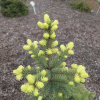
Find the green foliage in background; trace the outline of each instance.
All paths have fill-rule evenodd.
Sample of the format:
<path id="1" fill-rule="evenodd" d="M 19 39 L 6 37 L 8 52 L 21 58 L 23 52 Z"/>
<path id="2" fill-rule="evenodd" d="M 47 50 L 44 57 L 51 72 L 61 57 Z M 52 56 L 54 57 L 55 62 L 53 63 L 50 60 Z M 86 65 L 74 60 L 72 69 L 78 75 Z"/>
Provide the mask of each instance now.
<path id="1" fill-rule="evenodd" d="M 73 9 L 78 9 L 80 11 L 87 12 L 91 13 L 91 8 L 92 10 L 91 5 L 84 1 L 78 0 L 80 1 L 74 1 L 70 2 L 70 7 L 71 5 Z"/>
<path id="2" fill-rule="evenodd" d="M 98 3 L 100 3 L 100 0 L 97 0 Z"/>
<path id="3" fill-rule="evenodd" d="M 28 8 L 23 1 L 19 0 L 1 0 L 0 2 L 1 10 L 0 10 L 3 15 L 9 17 L 18 17 L 22 16 L 27 15 L 29 11 Z"/>

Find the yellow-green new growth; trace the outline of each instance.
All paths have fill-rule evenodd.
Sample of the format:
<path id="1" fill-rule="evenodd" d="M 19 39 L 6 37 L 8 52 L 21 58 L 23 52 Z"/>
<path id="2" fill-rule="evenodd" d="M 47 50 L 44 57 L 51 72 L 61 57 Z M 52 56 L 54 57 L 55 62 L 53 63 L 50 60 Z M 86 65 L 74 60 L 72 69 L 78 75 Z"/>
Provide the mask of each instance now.
<path id="1" fill-rule="evenodd" d="M 41 73 L 42 76 L 45 76 L 46 75 L 46 71 L 44 70 L 42 70 Z"/>
<path id="2" fill-rule="evenodd" d="M 50 59 L 46 57 L 47 58 L 45 58 L 47 62 L 48 60 Z"/>
<path id="3" fill-rule="evenodd" d="M 74 79 L 76 83 L 77 81 L 79 84 L 80 80 L 80 77 L 76 74 Z"/>
<path id="4" fill-rule="evenodd" d="M 80 78 L 80 80 L 83 84 L 85 81 L 85 79 L 84 78 Z"/>
<path id="5" fill-rule="evenodd" d="M 85 71 L 83 72 L 79 75 L 83 78 L 88 78 L 89 77 L 88 73 L 86 73 Z"/>
<path id="6" fill-rule="evenodd" d="M 54 25 L 58 25 L 59 24 L 58 20 L 56 20 L 51 24 Z"/>
<path id="7" fill-rule="evenodd" d="M 46 53 L 42 50 L 40 50 L 38 54 L 38 56 L 40 56 Z"/>
<path id="8" fill-rule="evenodd" d="M 21 87 L 21 91 L 26 93 L 30 93 L 34 90 L 34 86 L 27 83 L 25 85 L 24 83 Z"/>
<path id="9" fill-rule="evenodd" d="M 67 48 L 63 45 L 60 45 L 61 52 L 62 50 L 64 52 L 66 49 Z"/>
<path id="10" fill-rule="evenodd" d="M 23 77 L 23 75 L 22 74 L 18 74 L 17 76 L 16 74 L 16 80 L 20 81 Z"/>
<path id="11" fill-rule="evenodd" d="M 32 45 L 32 41 L 29 39 L 27 39 L 27 43 L 30 47 Z"/>
<path id="12" fill-rule="evenodd" d="M 31 58 L 34 58 L 35 56 L 36 55 L 31 55 Z"/>
<path id="13" fill-rule="evenodd" d="M 39 95 L 38 90 L 36 87 L 33 92 L 34 96 L 38 96 Z"/>
<path id="14" fill-rule="evenodd" d="M 41 40 L 40 42 L 39 40 L 39 44 L 45 46 L 46 45 L 46 41 L 45 40 Z"/>
<path id="15" fill-rule="evenodd" d="M 65 67 L 66 66 L 66 62 L 62 62 L 61 66 Z"/>
<path id="16" fill-rule="evenodd" d="M 34 40 L 33 45 L 35 49 L 38 48 L 38 44 L 37 46 L 38 42 L 36 40 L 35 42 Z"/>
<path id="17" fill-rule="evenodd" d="M 44 17 L 44 21 L 49 24 L 51 22 L 48 14 L 45 14 Z"/>
<path id="18" fill-rule="evenodd" d="M 44 33 L 43 37 L 46 39 L 50 38 L 49 37 L 49 34 L 48 33 Z"/>
<path id="19" fill-rule="evenodd" d="M 27 53 L 32 54 L 33 54 L 33 51 L 30 51 Z"/>
<path id="20" fill-rule="evenodd" d="M 66 69 L 68 72 L 68 67 L 63 67 L 65 71 Z"/>
<path id="21" fill-rule="evenodd" d="M 47 82 L 48 81 L 48 77 L 41 77 L 41 81 L 43 82 Z"/>
<path id="22" fill-rule="evenodd" d="M 74 45 L 74 43 L 72 42 L 70 42 L 66 45 L 67 49 L 71 49 L 69 50 L 73 49 Z"/>
<path id="23" fill-rule="evenodd" d="M 29 75 L 28 74 L 26 78 L 30 84 L 33 84 L 35 81 L 35 76 L 34 76 L 30 74 Z"/>
<path id="24" fill-rule="evenodd" d="M 50 55 L 53 53 L 52 50 L 53 49 L 47 49 L 46 52 L 49 56 Z"/>
<path id="25" fill-rule="evenodd" d="M 74 51 L 72 50 L 68 50 L 68 54 L 73 55 L 74 53 Z"/>
<path id="26" fill-rule="evenodd" d="M 39 21 L 37 24 L 39 28 L 40 27 L 42 30 L 44 28 L 43 25 L 44 24 Z"/>
<path id="27" fill-rule="evenodd" d="M 57 46 L 58 45 L 58 41 L 56 40 L 50 45 L 53 47 Z"/>
<path id="28" fill-rule="evenodd" d="M 39 81 L 37 82 L 36 83 L 36 87 L 39 88 L 39 89 L 44 87 L 44 83 Z"/>
<path id="29" fill-rule="evenodd" d="M 78 65 L 76 64 L 71 64 L 71 66 L 73 69 L 77 69 L 78 67 Z"/>
<path id="30" fill-rule="evenodd" d="M 29 45 L 25 45 L 24 44 L 23 49 L 28 50 L 30 50 L 30 46 Z"/>
<path id="31" fill-rule="evenodd" d="M 42 96 L 40 96 L 39 95 L 38 100 L 42 100 Z"/>
<path id="32" fill-rule="evenodd" d="M 63 94 L 62 93 L 58 93 L 58 96 L 61 97 L 62 97 Z"/>
<path id="33" fill-rule="evenodd" d="M 28 85 L 26 91 L 28 92 L 26 93 L 31 93 L 34 89 L 33 85 Z"/>
<path id="34" fill-rule="evenodd" d="M 79 65 L 77 69 L 77 73 L 83 73 L 81 72 L 85 71 L 85 67 L 81 65 Z"/>
<path id="35" fill-rule="evenodd" d="M 57 53 L 58 51 L 58 49 L 57 48 L 53 48 L 52 51 L 52 53 Z"/>
<path id="36" fill-rule="evenodd" d="M 26 67 L 30 70 L 31 70 L 31 66 L 29 65 Z"/>
<path id="37" fill-rule="evenodd" d="M 36 46 L 38 43 L 38 41 L 34 41 L 33 44 L 33 46 Z"/>
<path id="38" fill-rule="evenodd" d="M 50 36 L 51 39 L 54 39 L 56 36 L 54 31 Z"/>
<path id="39" fill-rule="evenodd" d="M 13 74 L 16 75 L 16 80 L 20 81 L 23 77 L 22 70 L 25 68 L 21 65 L 15 70 L 13 70 Z"/>
<path id="40" fill-rule="evenodd" d="M 51 31 L 57 30 L 58 26 L 56 25 L 54 25 L 51 29 Z"/>
<path id="41" fill-rule="evenodd" d="M 68 58 L 67 54 L 66 56 L 65 54 L 64 58 Z"/>
<path id="42" fill-rule="evenodd" d="M 49 25 L 47 23 L 43 23 L 43 27 L 44 29 L 48 29 Z"/>
<path id="43" fill-rule="evenodd" d="M 25 68 L 21 65 L 15 70 L 13 70 L 13 74 L 15 75 L 22 74 L 22 70 Z"/>
<path id="44" fill-rule="evenodd" d="M 71 81 L 67 84 L 72 85 L 73 85 L 75 84 Z"/>

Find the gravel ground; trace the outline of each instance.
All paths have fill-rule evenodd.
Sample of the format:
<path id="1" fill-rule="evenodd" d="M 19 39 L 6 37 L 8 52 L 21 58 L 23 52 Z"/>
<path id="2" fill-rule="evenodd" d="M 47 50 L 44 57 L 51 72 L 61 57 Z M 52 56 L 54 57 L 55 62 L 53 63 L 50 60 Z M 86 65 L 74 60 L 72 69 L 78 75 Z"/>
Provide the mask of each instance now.
<path id="1" fill-rule="evenodd" d="M 36 25 L 38 21 L 42 21 L 43 23 L 43 17 L 45 13 L 49 14 L 52 21 L 56 19 L 59 21 L 58 29 L 56 32 L 57 37 L 56 38 L 59 42 L 59 43 L 58 47 L 60 44 L 66 44 L 71 41 L 75 43 L 75 45 L 74 49 L 75 53 L 74 55 L 69 57 L 66 61 L 68 68 L 73 63 L 81 64 L 85 66 L 87 71 L 89 74 L 89 81 L 85 82 L 85 84 L 86 88 L 92 92 L 96 92 L 96 96 L 93 100 L 98 100 L 98 96 L 100 95 L 100 74 L 99 76 L 100 70 L 100 14 L 96 15 L 96 11 L 91 14 L 87 13 L 82 13 L 72 9 L 71 8 L 68 3 L 68 0 L 67 1 L 67 2 L 63 0 L 34 0 L 37 14 L 35 16 L 34 14 L 32 6 L 29 4 L 31 0 L 27 0 L 29 1 L 25 1 L 26 4 L 29 8 L 30 13 L 26 16 L 14 18 L 11 18 L 5 17 L 0 14 L 0 100 L 26 100 L 27 95 L 26 95 L 20 91 L 20 87 L 24 82 L 24 80 L 23 80 L 19 82 L 15 80 L 15 76 L 11 72 L 19 66 L 19 65 L 28 66 L 26 65 L 36 66 L 35 62 L 31 59 L 29 54 L 22 48 L 28 38 L 32 40 L 33 41 L 37 40 L 38 41 L 42 39 L 43 31 L 36 26 L 38 25 Z"/>

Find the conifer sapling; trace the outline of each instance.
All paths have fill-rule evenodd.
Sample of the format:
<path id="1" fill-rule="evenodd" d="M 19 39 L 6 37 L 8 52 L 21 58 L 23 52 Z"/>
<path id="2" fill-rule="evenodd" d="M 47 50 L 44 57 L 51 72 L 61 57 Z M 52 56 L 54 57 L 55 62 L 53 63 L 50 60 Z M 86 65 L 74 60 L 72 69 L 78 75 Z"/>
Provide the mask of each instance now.
<path id="1" fill-rule="evenodd" d="M 57 44 L 58 46 L 58 41 L 53 39 L 56 37 L 55 30 L 57 30 L 59 22 L 56 20 L 53 22 L 50 20 L 49 15 L 45 14 L 44 17 L 44 23 L 43 23 L 39 21 L 37 24 L 39 27 L 45 31 L 43 35 L 43 39 L 38 42 L 38 41 L 34 41 L 33 43 L 30 39 L 27 39 L 27 45 L 24 45 L 23 48 L 24 49 L 30 52 L 28 52 L 31 56 L 37 62 L 38 66 L 39 67 L 33 67 L 29 65 L 27 67 L 23 67 L 21 64 L 16 70 L 13 70 L 14 75 L 16 75 L 16 79 L 19 81 L 24 78 L 28 79 L 27 80 L 27 82 L 21 86 L 21 91 L 30 95 L 30 99 L 29 97 L 28 100 L 91 100 L 94 98 L 95 94 L 90 92 L 85 88 L 83 84 L 85 81 L 89 76 L 87 72 L 84 70 L 86 70 L 84 66 L 83 65 L 71 64 L 71 66 L 70 68 L 66 67 L 66 63 L 65 61 L 68 56 L 74 54 L 74 51 L 72 50 L 74 46 L 74 44 L 73 42 L 69 42 L 66 46 L 64 44 L 60 45 L 60 49 L 56 48 Z M 38 47 L 38 43 L 43 47 L 41 51 Z"/>

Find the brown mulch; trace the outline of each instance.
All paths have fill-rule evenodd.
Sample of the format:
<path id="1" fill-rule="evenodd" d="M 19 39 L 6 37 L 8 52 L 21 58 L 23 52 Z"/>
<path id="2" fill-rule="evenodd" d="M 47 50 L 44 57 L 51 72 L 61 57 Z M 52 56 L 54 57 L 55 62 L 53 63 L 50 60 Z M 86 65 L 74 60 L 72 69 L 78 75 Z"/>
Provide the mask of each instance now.
<path id="1" fill-rule="evenodd" d="M 15 77 L 12 73 L 12 71 L 18 67 L 19 65 L 28 66 L 26 65 L 36 66 L 35 62 L 31 58 L 27 51 L 23 50 L 23 45 L 25 45 L 28 38 L 32 40 L 33 41 L 37 40 L 38 41 L 42 39 L 43 31 L 37 27 L 37 23 L 39 20 L 43 22 L 43 16 L 45 13 L 49 14 L 51 19 L 53 20 L 57 19 L 59 22 L 59 27 L 57 31 L 56 32 L 57 37 L 55 38 L 59 41 L 59 45 L 62 44 L 66 44 L 71 41 L 75 43 L 75 45 L 74 49 L 75 53 L 74 55 L 69 57 L 66 61 L 69 68 L 72 63 L 74 63 L 81 64 L 85 66 L 87 71 L 89 74 L 89 79 L 90 80 L 85 83 L 86 88 L 92 92 L 96 92 L 96 96 L 93 100 L 98 100 L 98 96 L 100 95 L 100 14 L 96 15 L 96 11 L 91 14 L 87 13 L 82 13 L 72 9 L 69 5 L 69 1 L 61 0 L 34 0 L 36 9 L 36 15 L 34 15 L 33 9 L 29 2 L 32 0 L 28 0 L 24 2 L 28 5 L 30 11 L 28 15 L 23 17 L 11 18 L 5 17 L 0 14 L 0 100 L 26 100 L 27 95 L 26 95 L 20 91 L 20 87 L 24 82 L 24 80 L 20 81 L 21 82 L 16 81 Z"/>

